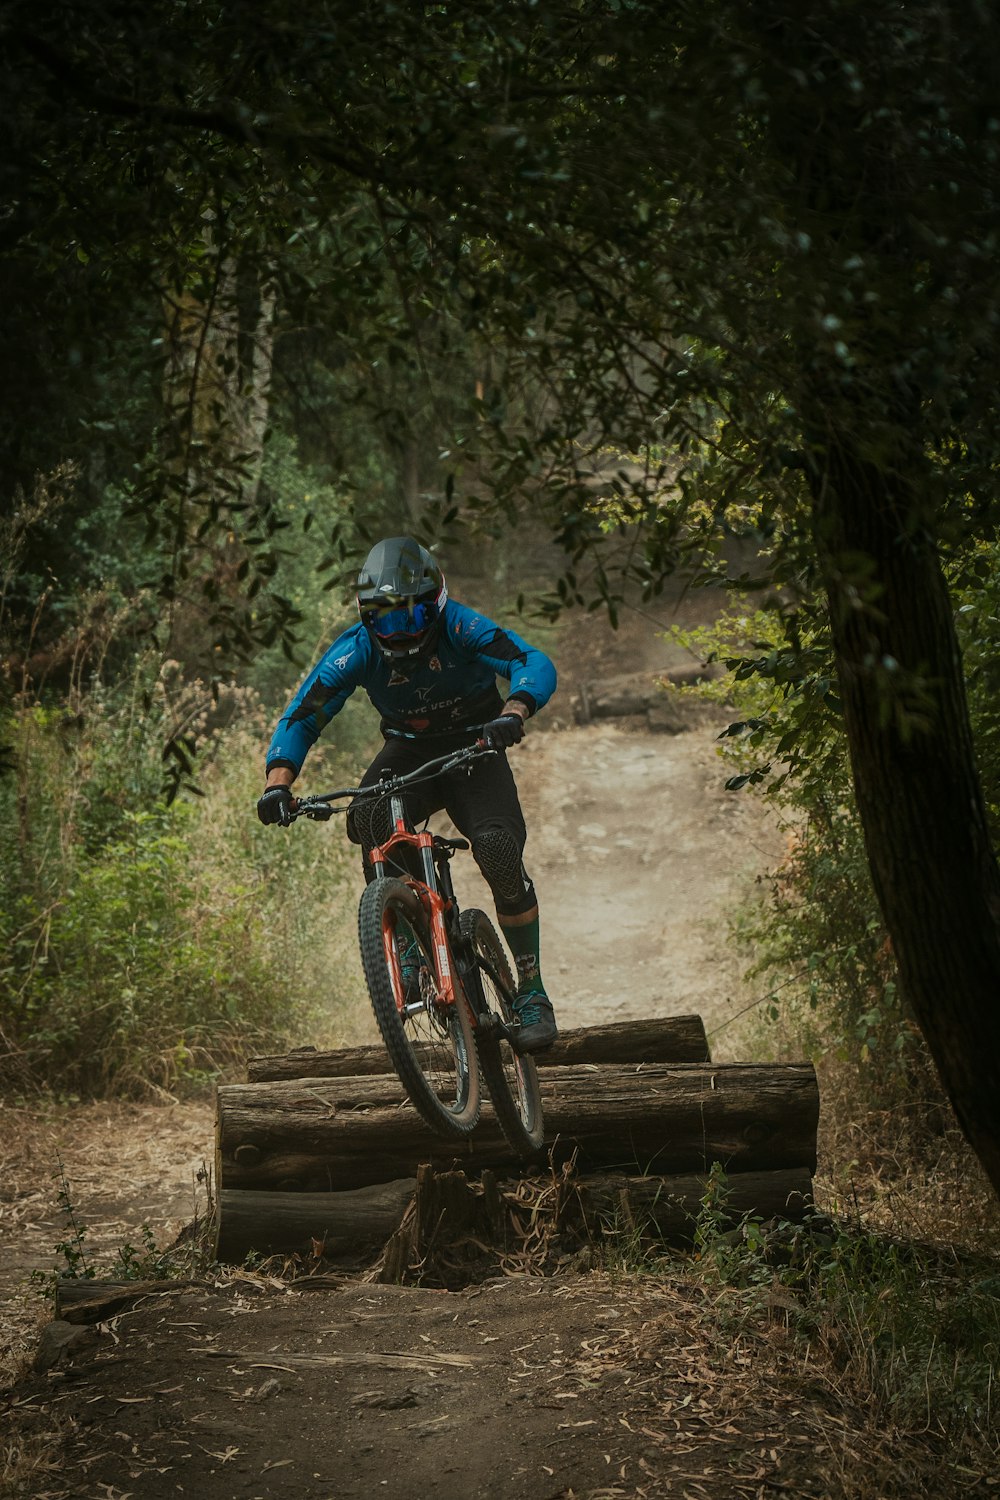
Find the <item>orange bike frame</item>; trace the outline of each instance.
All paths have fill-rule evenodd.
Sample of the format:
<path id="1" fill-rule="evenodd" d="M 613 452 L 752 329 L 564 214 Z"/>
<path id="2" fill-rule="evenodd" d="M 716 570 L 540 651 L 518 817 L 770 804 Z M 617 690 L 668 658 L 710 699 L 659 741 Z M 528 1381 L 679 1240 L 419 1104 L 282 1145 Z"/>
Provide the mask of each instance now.
<path id="1" fill-rule="evenodd" d="M 424 871 L 424 880 L 417 880 L 408 876 L 403 878 L 420 900 L 428 919 L 432 943 L 435 974 L 439 998 L 442 1004 L 454 1006 L 459 996 L 445 921 L 445 914 L 451 903 L 444 898 L 438 889 L 437 872 L 433 857 L 433 835 L 427 831 L 411 833 L 400 816 L 393 833 L 384 844 L 372 848 L 368 856 L 377 875 L 383 874 L 386 857 L 392 849 L 405 845 L 418 851 Z M 399 998 L 396 1005 L 402 1010 Z M 474 1011 L 469 1007 L 474 1022 Z"/>

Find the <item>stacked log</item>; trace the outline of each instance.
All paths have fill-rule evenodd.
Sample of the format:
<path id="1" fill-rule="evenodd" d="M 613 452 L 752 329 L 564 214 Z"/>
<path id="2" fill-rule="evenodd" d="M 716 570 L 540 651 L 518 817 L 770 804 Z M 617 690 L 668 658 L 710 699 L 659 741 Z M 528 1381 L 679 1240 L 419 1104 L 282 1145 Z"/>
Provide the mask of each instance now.
<path id="1" fill-rule="evenodd" d="M 554 1045 L 535 1059 L 539 1067 L 579 1064 L 682 1062 L 709 1062 L 710 1052 L 702 1018 L 693 1015 L 619 1023 L 563 1031 Z M 252 1057 L 247 1064 L 247 1078 L 250 1083 L 274 1082 L 311 1077 L 327 1077 L 385 1075 L 388 1063 L 383 1045 L 322 1051 L 307 1046 L 283 1055 Z"/>
<path id="2" fill-rule="evenodd" d="M 419 1180 L 410 1178 L 362 1190 L 319 1193 L 262 1193 L 224 1188 L 221 1195 L 221 1260 L 239 1261 L 249 1253 L 286 1253 L 319 1242 L 328 1256 L 386 1244 L 386 1265 L 380 1266 L 380 1279 L 397 1280 L 405 1266 L 427 1258 L 421 1229 L 441 1212 L 447 1216 L 447 1228 L 438 1230 L 438 1240 L 452 1240 L 467 1231 L 490 1236 L 499 1245 L 504 1216 L 490 1203 L 495 1194 L 487 1190 L 473 1214 L 452 1188 L 443 1198 L 441 1189 L 459 1180 L 467 1190 L 470 1182 L 461 1171 L 437 1171 L 427 1162 L 419 1170 L 424 1199 L 410 1230 L 405 1221 Z M 712 1179 L 698 1174 L 640 1177 L 601 1172 L 578 1178 L 573 1227 L 593 1240 L 610 1231 L 624 1230 L 644 1236 L 654 1235 L 658 1243 L 680 1246 L 690 1241 Z M 811 1202 L 812 1176 L 806 1167 L 736 1174 L 728 1178 L 716 1213 L 720 1227 L 732 1226 L 745 1216 L 799 1222 Z M 488 1168 L 476 1179 L 476 1187 L 491 1180 Z"/>
<path id="3" fill-rule="evenodd" d="M 415 1191 L 415 1176 L 353 1190 L 319 1193 L 280 1192 L 264 1193 L 224 1187 L 220 1192 L 217 1258 L 238 1263 L 251 1252 L 270 1254 L 296 1250 L 316 1241 L 323 1244 L 326 1255 L 335 1255 L 364 1246 L 376 1247 L 384 1244 L 398 1228 Z"/>
<path id="4" fill-rule="evenodd" d="M 712 1064 L 699 1018 L 673 1018 L 669 1021 L 619 1024 L 567 1033 L 547 1057 L 539 1058 L 548 1170 L 555 1175 L 572 1163 L 576 1179 L 590 1196 L 590 1219 L 597 1222 L 616 1204 L 651 1224 L 667 1241 L 688 1236 L 713 1163 L 720 1163 L 729 1177 L 732 1210 L 796 1216 L 807 1201 L 815 1162 L 818 1092 L 812 1065 Z M 514 1160 L 487 1103 L 475 1132 L 464 1140 L 448 1141 L 431 1132 L 414 1110 L 380 1048 L 355 1048 L 336 1053 L 302 1052 L 251 1061 L 249 1083 L 219 1087 L 217 1117 L 218 1257 L 240 1260 L 250 1248 L 262 1253 L 284 1252 L 322 1240 L 333 1253 L 383 1245 L 399 1226 L 421 1169 L 444 1175 L 459 1169 L 466 1181 L 521 1176 L 528 1168 Z"/>
<path id="5" fill-rule="evenodd" d="M 540 1075 L 547 1144 L 557 1165 L 574 1154 L 582 1170 L 615 1170 L 637 1175 L 707 1171 L 716 1160 L 732 1172 L 814 1165 L 818 1095 L 812 1065 L 609 1064 L 545 1069 Z M 224 1086 L 218 1092 L 219 1185 L 267 1191 L 338 1191 L 413 1176 L 419 1163 L 460 1164 L 466 1171 L 512 1164 L 511 1153 L 488 1106 L 473 1134 L 455 1142 L 440 1137 L 422 1122 L 393 1074 Z"/>

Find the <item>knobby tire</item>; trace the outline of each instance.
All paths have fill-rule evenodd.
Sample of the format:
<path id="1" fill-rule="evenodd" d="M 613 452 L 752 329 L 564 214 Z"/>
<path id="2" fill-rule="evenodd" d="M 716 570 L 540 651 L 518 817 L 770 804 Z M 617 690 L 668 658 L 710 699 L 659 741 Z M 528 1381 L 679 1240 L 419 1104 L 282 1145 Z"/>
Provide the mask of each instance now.
<path id="1" fill-rule="evenodd" d="M 528 1158 L 538 1154 L 544 1143 L 544 1125 L 537 1069 L 533 1058 L 519 1056 L 499 1033 L 480 1023 L 475 1032 L 482 1075 L 489 1091 L 498 1123 L 509 1145 L 519 1157 Z M 471 909 L 460 914 L 460 931 L 480 961 L 465 980 L 477 1012 L 490 1011 L 509 1026 L 516 1024 L 509 997 L 515 989 L 503 945 L 491 921 L 482 911 Z"/>
<path id="2" fill-rule="evenodd" d="M 453 1138 L 467 1136 L 479 1119 L 482 1095 L 477 1052 L 468 1005 L 461 990 L 454 1006 L 436 1004 L 432 952 L 423 910 L 417 896 L 402 880 L 380 877 L 364 888 L 359 909 L 359 941 L 364 972 L 376 1020 L 394 1069 L 419 1114 L 436 1133 Z M 402 919 L 416 939 L 427 966 L 422 985 L 425 1003 L 418 1012 L 403 1015 L 403 984 L 397 926 Z"/>

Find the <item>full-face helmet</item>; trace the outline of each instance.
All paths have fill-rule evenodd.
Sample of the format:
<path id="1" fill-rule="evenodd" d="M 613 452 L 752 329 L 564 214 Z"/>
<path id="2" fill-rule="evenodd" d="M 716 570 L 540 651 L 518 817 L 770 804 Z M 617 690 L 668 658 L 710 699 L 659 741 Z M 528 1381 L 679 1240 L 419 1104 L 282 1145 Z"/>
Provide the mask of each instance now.
<path id="1" fill-rule="evenodd" d="M 440 630 L 440 617 L 447 599 L 447 588 L 441 568 L 431 554 L 410 537 L 397 537 L 382 540 L 372 548 L 359 573 L 357 595 L 360 618 L 384 657 L 397 662 L 411 661 L 430 652 Z"/>

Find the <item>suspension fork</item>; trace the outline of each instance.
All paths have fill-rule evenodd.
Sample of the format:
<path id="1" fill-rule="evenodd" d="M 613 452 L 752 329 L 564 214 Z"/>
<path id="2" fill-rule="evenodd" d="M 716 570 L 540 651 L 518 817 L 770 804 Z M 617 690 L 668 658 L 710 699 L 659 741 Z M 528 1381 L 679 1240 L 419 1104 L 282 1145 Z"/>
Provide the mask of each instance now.
<path id="1" fill-rule="evenodd" d="M 453 965 L 453 949 L 445 914 L 454 910 L 454 889 L 446 862 L 440 871 L 434 857 L 433 835 L 428 832 L 414 833 L 408 822 L 402 795 L 394 791 L 389 798 L 394 831 L 388 840 L 371 850 L 369 856 L 375 876 L 384 876 L 387 853 L 394 847 L 404 846 L 416 850 L 419 856 L 422 873 L 422 881 L 408 881 L 421 903 L 428 921 L 440 1004 L 451 1005 L 458 1003 L 460 992 L 464 995 L 464 989 Z M 469 1005 L 470 1014 L 475 1022 L 475 1009 Z"/>

